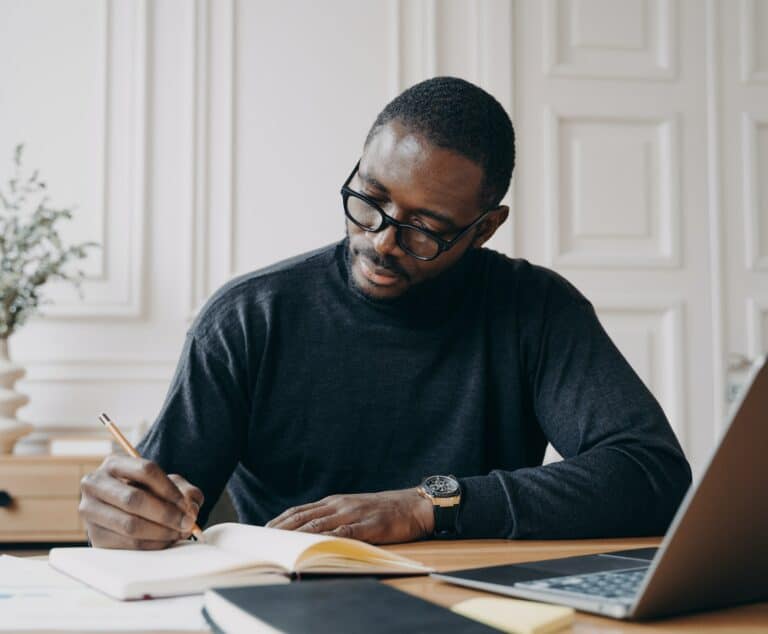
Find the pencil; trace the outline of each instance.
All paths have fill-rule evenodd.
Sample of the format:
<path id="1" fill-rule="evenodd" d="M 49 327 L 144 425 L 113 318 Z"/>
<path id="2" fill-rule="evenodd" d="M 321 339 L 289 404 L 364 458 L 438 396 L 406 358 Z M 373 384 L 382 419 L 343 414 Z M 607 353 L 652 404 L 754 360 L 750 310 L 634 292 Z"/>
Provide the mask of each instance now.
<path id="1" fill-rule="evenodd" d="M 137 450 L 131 444 L 128 440 L 122 433 L 115 423 L 110 419 L 106 413 L 103 413 L 98 417 L 100 422 L 104 425 L 123 449 L 127 453 L 131 456 L 137 458 L 141 457 Z M 199 541 L 203 541 L 202 531 L 195 522 L 191 530 L 192 534 L 191 537 Z"/>

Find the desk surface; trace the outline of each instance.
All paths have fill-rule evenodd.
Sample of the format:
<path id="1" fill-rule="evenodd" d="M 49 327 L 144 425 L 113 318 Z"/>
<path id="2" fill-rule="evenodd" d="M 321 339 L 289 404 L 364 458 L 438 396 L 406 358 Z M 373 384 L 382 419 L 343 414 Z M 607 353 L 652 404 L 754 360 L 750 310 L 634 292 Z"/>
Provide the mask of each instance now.
<path id="1" fill-rule="evenodd" d="M 513 563 L 633 548 L 657 546 L 661 539 L 655 538 L 617 539 L 560 541 L 519 541 L 489 540 L 442 542 L 424 542 L 391 546 L 387 548 L 420 561 L 440 571 Z M 575 623 L 569 631 L 580 634 L 614 634 L 635 633 L 656 634 L 685 632 L 703 634 L 713 632 L 733 634 L 768 634 L 768 602 L 642 623 L 633 623 L 604 618 L 577 612 Z M 445 606 L 450 606 L 473 596 L 490 596 L 485 593 L 443 583 L 427 577 L 411 577 L 389 580 L 387 583 L 412 594 Z"/>
<path id="2" fill-rule="evenodd" d="M 502 540 L 432 541 L 390 546 L 386 548 L 419 561 L 440 571 L 513 563 L 623 549 L 656 546 L 660 540 L 656 538 L 634 539 L 582 540 L 572 541 L 508 541 Z M 632 623 L 608 619 L 577 612 L 575 623 L 569 632 L 576 634 L 622 634 L 626 633 L 671 634 L 682 632 L 702 634 L 714 633 L 743 634 L 768 634 L 768 602 L 642 623 Z M 450 606 L 464 599 L 487 594 L 440 582 L 424 576 L 390 579 L 385 582 L 406 592 L 445 606 Z M 40 552 L 14 550 L 7 553 L 18 556 L 45 554 Z"/>

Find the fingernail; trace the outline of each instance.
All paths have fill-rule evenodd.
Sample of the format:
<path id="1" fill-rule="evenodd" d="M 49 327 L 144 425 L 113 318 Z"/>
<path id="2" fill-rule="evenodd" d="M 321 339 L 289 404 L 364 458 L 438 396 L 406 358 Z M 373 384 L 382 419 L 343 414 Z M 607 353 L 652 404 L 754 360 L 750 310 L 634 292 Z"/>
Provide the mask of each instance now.
<path id="1" fill-rule="evenodd" d="M 194 517 L 196 517 L 199 513 L 200 509 L 199 505 L 195 502 L 194 501 L 190 501 L 187 512 Z"/>
<path id="2" fill-rule="evenodd" d="M 187 531 L 191 530 L 192 526 L 194 525 L 195 519 L 192 515 L 185 514 L 181 520 L 180 527 L 182 531 Z"/>

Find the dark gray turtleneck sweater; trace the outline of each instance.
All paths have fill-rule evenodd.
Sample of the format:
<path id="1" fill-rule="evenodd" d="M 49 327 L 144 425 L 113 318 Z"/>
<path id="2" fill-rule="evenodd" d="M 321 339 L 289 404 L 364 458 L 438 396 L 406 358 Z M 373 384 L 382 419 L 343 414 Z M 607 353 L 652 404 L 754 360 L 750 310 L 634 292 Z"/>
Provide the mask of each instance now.
<path id="1" fill-rule="evenodd" d="M 241 522 L 262 524 L 289 507 L 331 495 L 413 487 L 430 474 L 455 474 L 464 488 L 458 528 L 462 537 L 554 538 L 662 534 L 690 483 L 690 469 L 660 407 L 604 332 L 588 300 L 556 273 L 485 249 L 470 251 L 453 270 L 395 302 L 374 302 L 360 293 L 349 278 L 346 241 L 232 280 L 211 298 L 188 333 L 178 368 L 159 417 L 139 447 L 142 454 L 200 487 L 206 495 L 202 523 L 227 483 Z M 540 467 L 547 440 L 565 457 L 564 461 Z"/>

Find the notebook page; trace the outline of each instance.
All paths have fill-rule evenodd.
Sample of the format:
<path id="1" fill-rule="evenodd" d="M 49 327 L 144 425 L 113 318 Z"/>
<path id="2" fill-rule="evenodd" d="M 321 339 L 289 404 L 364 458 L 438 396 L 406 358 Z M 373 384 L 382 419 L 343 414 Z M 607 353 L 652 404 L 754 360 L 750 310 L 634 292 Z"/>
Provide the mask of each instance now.
<path id="1" fill-rule="evenodd" d="M 176 580 L 200 577 L 237 569 L 249 568 L 258 562 L 250 557 L 222 550 L 211 545 L 184 541 L 166 550 L 152 551 L 122 550 L 98 548 L 53 548 L 48 559 L 51 566 L 103 592 L 119 598 L 133 598 L 129 592 L 131 587 L 151 586 L 156 588 L 166 584 L 171 591 Z"/>
<path id="2" fill-rule="evenodd" d="M 369 572 L 389 572 L 394 571 L 426 573 L 433 570 L 415 561 L 394 553 L 360 541 L 343 538 L 335 538 L 332 542 L 315 544 L 302 555 L 298 567 L 301 571 L 312 572 L 323 572 L 346 567 L 350 569 L 363 569 Z"/>
<path id="3" fill-rule="evenodd" d="M 210 527 L 204 531 L 205 543 L 232 554 L 245 555 L 249 560 L 258 561 L 273 562 L 288 571 L 294 571 L 302 553 L 314 545 L 326 542 L 337 541 L 333 538 L 314 534 L 233 523 L 225 523 Z"/>
<path id="4" fill-rule="evenodd" d="M 203 603 L 202 596 L 131 602 L 116 601 L 79 583 L 49 567 L 46 561 L 0 556 L 0 603 L 2 607 L 0 622 L 0 632 L 38 632 L 42 631 L 99 632 L 184 631 L 209 632 L 200 612 Z"/>
<path id="5" fill-rule="evenodd" d="M 323 566 L 327 562 L 337 568 L 349 565 L 351 569 L 362 567 L 355 560 L 384 571 L 399 570 L 413 570 L 424 572 L 431 571 L 418 563 L 396 554 L 357 540 L 341 538 L 234 523 L 215 525 L 204 532 L 206 543 L 229 552 L 247 555 L 249 559 L 275 562 L 288 571 L 310 570 L 314 559 L 326 561 L 318 562 Z"/>

